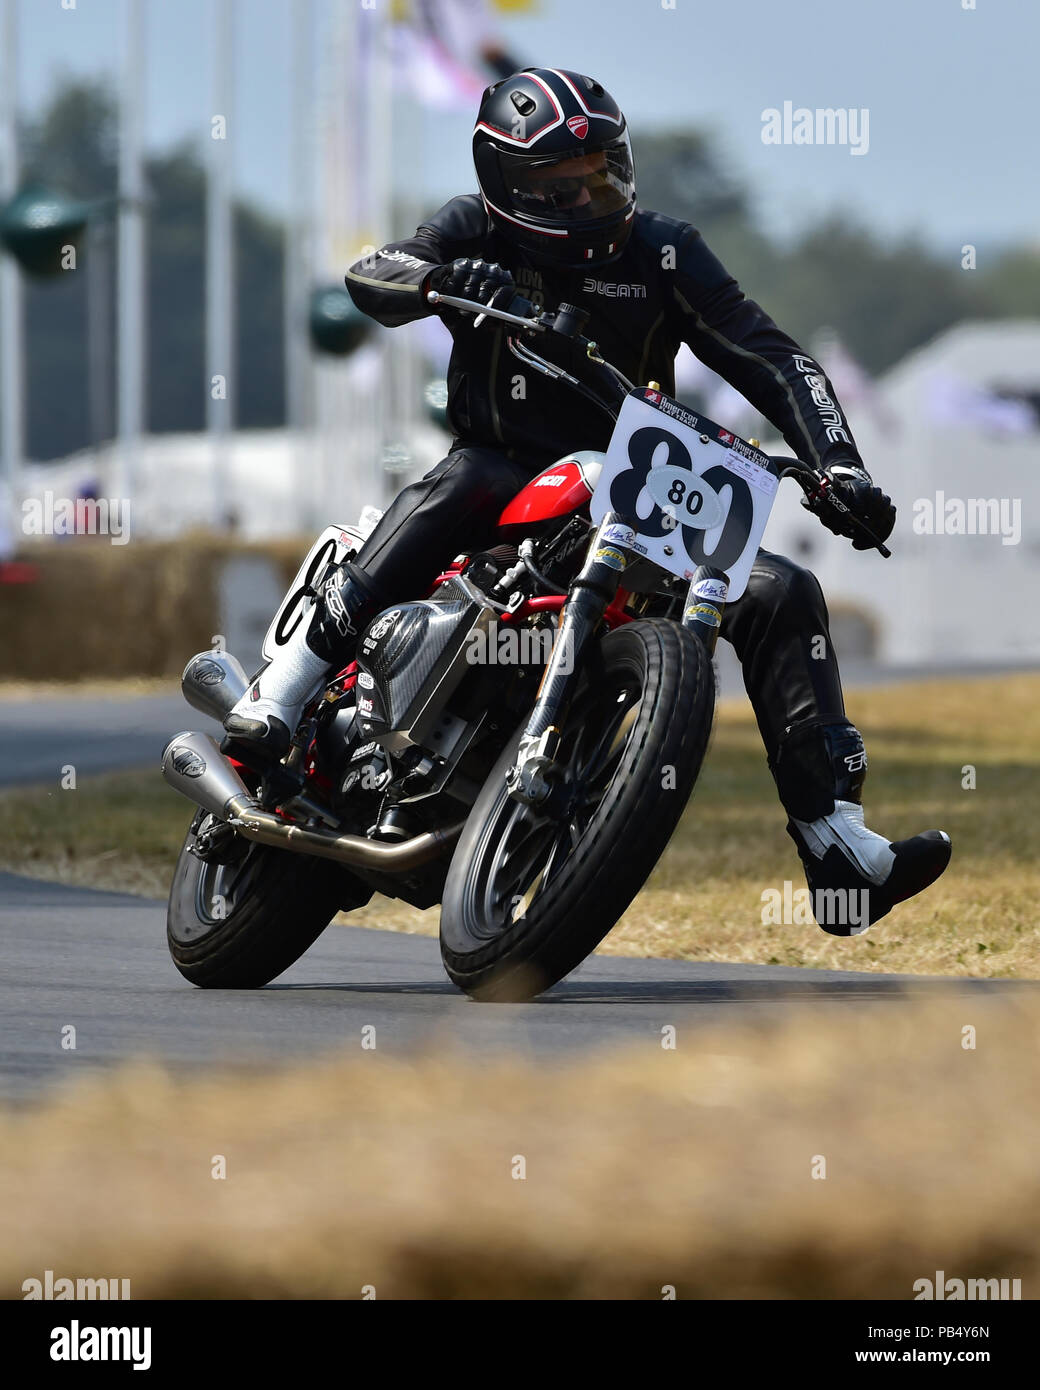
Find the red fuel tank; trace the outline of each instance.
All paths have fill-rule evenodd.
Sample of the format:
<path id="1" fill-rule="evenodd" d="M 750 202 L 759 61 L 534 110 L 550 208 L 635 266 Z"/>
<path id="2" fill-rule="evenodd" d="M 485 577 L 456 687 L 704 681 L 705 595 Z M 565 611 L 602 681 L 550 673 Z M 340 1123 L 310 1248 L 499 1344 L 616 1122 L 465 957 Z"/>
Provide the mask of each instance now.
<path id="1" fill-rule="evenodd" d="M 596 486 L 605 456 L 602 452 L 589 450 L 567 455 L 533 478 L 508 504 L 499 518 L 499 526 L 508 527 L 527 525 L 567 515 L 586 506 Z"/>

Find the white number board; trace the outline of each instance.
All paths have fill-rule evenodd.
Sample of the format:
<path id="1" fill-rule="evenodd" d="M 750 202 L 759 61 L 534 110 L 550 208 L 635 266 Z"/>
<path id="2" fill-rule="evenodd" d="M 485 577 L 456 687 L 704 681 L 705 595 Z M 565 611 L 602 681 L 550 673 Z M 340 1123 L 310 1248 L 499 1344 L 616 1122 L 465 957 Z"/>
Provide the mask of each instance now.
<path id="1" fill-rule="evenodd" d="M 743 594 L 773 502 L 779 481 L 764 453 L 661 393 L 640 388 L 625 397 L 591 503 L 591 518 L 598 523 L 609 511 L 622 512 L 636 530 L 635 550 L 674 575 L 689 579 L 702 563 L 721 568 L 729 575 L 729 602 Z"/>
<path id="2" fill-rule="evenodd" d="M 263 659 L 272 660 L 281 647 L 285 645 L 313 602 L 306 591 L 330 563 L 338 564 L 350 553 L 359 550 L 365 538 L 365 532 L 354 526 L 334 526 L 326 528 L 311 547 L 267 631 L 262 646 Z"/>

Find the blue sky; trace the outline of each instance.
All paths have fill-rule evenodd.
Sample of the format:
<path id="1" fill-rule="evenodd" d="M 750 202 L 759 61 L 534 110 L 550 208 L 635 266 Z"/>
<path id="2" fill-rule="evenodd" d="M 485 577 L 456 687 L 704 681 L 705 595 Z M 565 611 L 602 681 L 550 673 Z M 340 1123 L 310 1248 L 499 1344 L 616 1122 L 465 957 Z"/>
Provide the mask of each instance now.
<path id="1" fill-rule="evenodd" d="M 1040 48 L 1040 4 L 1035 0 L 977 0 L 973 10 L 956 0 L 715 0 L 615 0 L 541 0 L 537 13 L 508 20 L 503 26 L 514 51 L 530 61 L 592 72 L 610 88 L 629 114 L 637 157 L 640 129 L 687 124 L 712 127 L 738 173 L 749 183 L 764 223 L 786 236 L 835 206 L 850 211 L 883 233 L 917 232 L 938 250 L 956 257 L 965 241 L 991 251 L 1009 240 L 1040 244 L 1040 161 L 1038 157 L 1036 56 Z M 238 0 L 234 164 L 238 188 L 275 211 L 285 207 L 290 185 L 288 86 L 293 0 Z M 186 137 L 198 139 L 208 120 L 208 0 L 147 0 L 149 43 L 148 143 L 156 149 Z M 76 0 L 75 9 L 62 9 L 60 0 L 20 0 L 22 101 L 27 110 L 37 110 L 62 72 L 114 74 L 118 65 L 120 0 Z M 431 205 L 473 186 L 469 155 L 470 116 L 438 113 L 424 122 L 424 140 L 402 165 L 417 182 L 415 201 Z M 855 157 L 847 147 L 769 146 L 762 143 L 762 111 L 790 100 L 797 106 L 869 109 L 870 152 Z M 317 0 L 323 16 L 355 0 Z"/>

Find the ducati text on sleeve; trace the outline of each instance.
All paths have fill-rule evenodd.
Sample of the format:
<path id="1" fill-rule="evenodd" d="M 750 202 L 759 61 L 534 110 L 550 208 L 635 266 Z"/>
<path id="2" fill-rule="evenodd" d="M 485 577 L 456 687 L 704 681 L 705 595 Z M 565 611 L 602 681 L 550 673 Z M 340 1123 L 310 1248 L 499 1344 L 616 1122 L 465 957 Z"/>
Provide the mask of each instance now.
<path id="1" fill-rule="evenodd" d="M 830 442 L 842 442 L 851 444 L 851 438 L 847 430 L 845 421 L 836 403 L 827 393 L 825 378 L 820 367 L 808 357 L 796 353 L 794 360 L 796 368 L 805 378 L 814 402 L 818 407 L 820 419 L 825 424 L 827 437 Z"/>

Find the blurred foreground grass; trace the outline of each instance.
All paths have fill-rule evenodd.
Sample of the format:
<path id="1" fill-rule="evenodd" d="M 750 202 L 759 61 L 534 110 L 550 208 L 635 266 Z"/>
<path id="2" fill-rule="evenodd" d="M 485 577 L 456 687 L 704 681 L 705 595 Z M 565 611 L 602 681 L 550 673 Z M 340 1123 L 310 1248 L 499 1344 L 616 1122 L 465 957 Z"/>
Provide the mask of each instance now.
<path id="1" fill-rule="evenodd" d="M 997 678 L 930 682 L 851 692 L 848 713 L 864 732 L 871 764 L 864 795 L 868 825 L 895 839 L 932 827 L 947 829 L 955 844 L 952 864 L 940 882 L 856 939 L 833 939 L 812 926 L 762 924 L 762 892 L 805 885 L 749 707 L 742 701 L 722 705 L 706 767 L 685 818 L 650 882 L 602 947 L 605 952 L 853 969 L 986 976 L 1040 976 L 1040 674 Z M 190 808 L 151 770 L 83 780 L 77 791 L 37 788 L 0 794 L 0 867 L 48 878 L 165 897 L 175 856 L 190 818 Z M 396 901 L 379 898 L 349 918 L 350 923 L 435 934 L 438 910 L 419 912 Z M 975 790 L 962 786 L 968 766 L 974 769 Z"/>
<path id="2" fill-rule="evenodd" d="M 648 1010 L 646 1039 L 622 1051 L 544 1067 L 503 1053 L 476 1058 L 435 1046 L 413 1061 L 390 1059 L 347 1038 L 340 1058 L 282 1069 L 178 1079 L 145 1063 L 79 1082 L 32 1110 L 0 1110 L 0 1296 L 20 1298 L 23 1279 L 44 1276 L 129 1278 L 133 1297 L 360 1297 L 367 1285 L 381 1298 L 647 1298 L 781 1297 L 911 1299 L 920 1278 L 1018 1278 L 1026 1300 L 1040 1289 L 1040 1014 L 1025 984 L 997 998 L 975 991 L 917 1002 L 789 1004 L 768 1014 L 731 1010 L 722 1021 L 687 1027 L 689 1005 L 670 996 Z M 661 1048 L 662 1028 L 677 1025 L 675 1050 Z M 212 1177 L 216 1155 L 225 1159 L 226 1178 Z"/>

